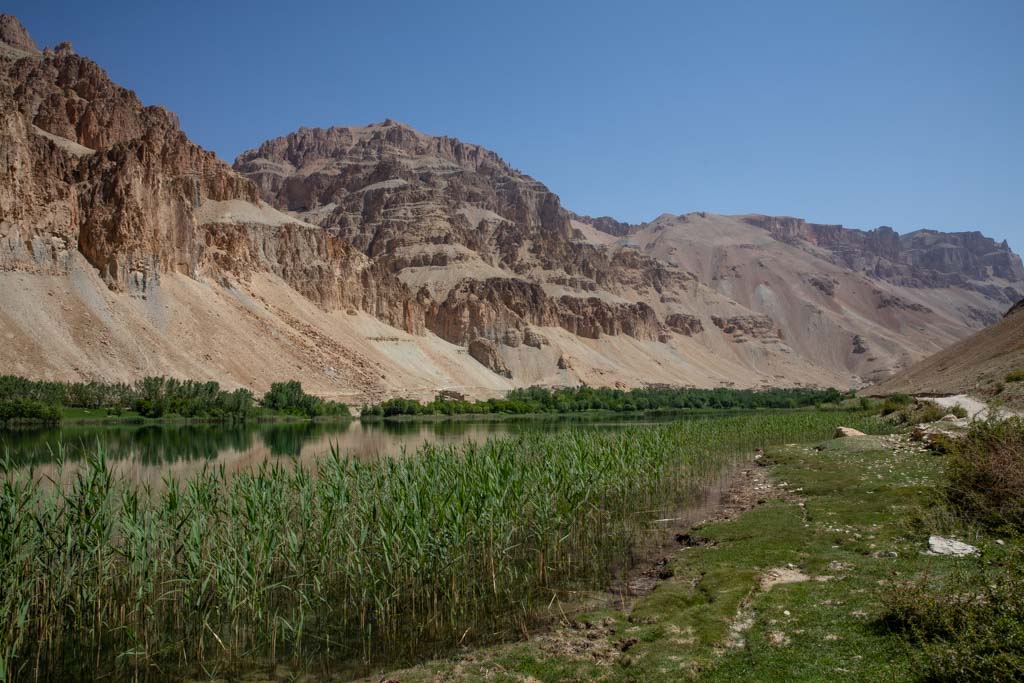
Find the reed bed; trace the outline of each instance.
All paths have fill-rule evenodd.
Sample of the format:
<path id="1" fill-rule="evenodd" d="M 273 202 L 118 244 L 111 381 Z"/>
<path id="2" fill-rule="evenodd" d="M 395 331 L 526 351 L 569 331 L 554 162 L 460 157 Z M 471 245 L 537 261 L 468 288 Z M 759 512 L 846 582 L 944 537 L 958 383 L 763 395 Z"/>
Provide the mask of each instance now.
<path id="1" fill-rule="evenodd" d="M 611 431 L 583 430 L 521 436 L 453 447 L 424 446 L 415 453 L 363 464 L 333 451 L 311 471 L 289 464 L 267 464 L 243 475 L 211 470 L 187 481 L 167 480 L 159 490 L 139 489 L 110 475 L 101 452 L 95 453 L 68 486 L 60 487 L 23 472 L 7 472 L 0 488 L 0 599 L 0 680 L 78 678 L 105 675 L 163 678 L 189 671 L 208 674 L 247 662 L 381 660 L 423 655 L 527 625 L 565 587 L 601 587 L 652 529 L 652 520 L 683 508 L 757 446 L 825 438 L 839 423 L 875 432 L 885 429 L 879 420 L 849 414 L 811 411 L 691 420 Z"/>

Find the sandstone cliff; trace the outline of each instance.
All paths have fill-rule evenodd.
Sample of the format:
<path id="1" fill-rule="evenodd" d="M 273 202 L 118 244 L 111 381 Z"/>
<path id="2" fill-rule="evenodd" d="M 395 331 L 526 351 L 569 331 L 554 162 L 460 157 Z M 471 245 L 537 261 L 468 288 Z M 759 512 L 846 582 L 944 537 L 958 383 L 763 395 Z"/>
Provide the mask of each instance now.
<path id="1" fill-rule="evenodd" d="M 974 289 L 1005 303 L 1015 302 L 1024 293 L 1024 267 L 1019 256 L 1013 253 L 1006 242 L 999 243 L 977 231 L 949 233 L 921 229 L 901 236 L 886 225 L 866 232 L 837 225 L 820 225 L 795 218 L 754 215 L 742 218 L 748 223 L 766 230 L 777 240 L 793 245 L 818 247 L 826 252 L 832 261 L 855 271 L 902 286 L 924 288 L 956 287 Z"/>
<path id="2" fill-rule="evenodd" d="M 359 308 L 408 330 L 422 330 L 422 317 L 405 286 L 381 272 L 358 251 L 322 230 L 260 205 L 257 187 L 207 151 L 193 144 L 180 129 L 176 116 L 161 107 L 143 106 L 134 93 L 113 83 L 96 63 L 75 54 L 69 44 L 40 53 L 17 21 L 7 15 L 2 24 L 4 36 L 22 51 L 0 55 L 0 99 L 5 104 L 0 126 L 0 158 L 5 159 L 3 189 L 0 193 L 0 269 L 61 275 L 68 273 L 73 255 L 80 253 L 112 289 L 144 296 L 158 285 L 162 274 L 175 272 L 194 278 L 246 280 L 256 271 L 270 271 L 325 308 Z"/>

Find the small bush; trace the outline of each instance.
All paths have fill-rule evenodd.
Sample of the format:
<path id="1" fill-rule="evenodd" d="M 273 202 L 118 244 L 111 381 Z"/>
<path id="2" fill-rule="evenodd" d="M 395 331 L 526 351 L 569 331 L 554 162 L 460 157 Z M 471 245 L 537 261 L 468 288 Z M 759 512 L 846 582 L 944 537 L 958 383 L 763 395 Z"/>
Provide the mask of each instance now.
<path id="1" fill-rule="evenodd" d="M 1009 527 L 1017 531 L 1024 531 L 1024 420 L 1016 417 L 1005 420 L 992 419 L 974 424 L 965 437 L 951 446 L 947 474 L 946 498 L 950 505 L 984 525 L 995 528 Z"/>
<path id="2" fill-rule="evenodd" d="M 889 415 L 899 411 L 911 404 L 912 400 L 910 397 L 904 394 L 895 394 L 886 398 L 882 406 L 882 415 Z"/>
<path id="3" fill-rule="evenodd" d="M 959 418 L 964 418 L 968 417 L 968 412 L 961 404 L 956 404 L 948 409 L 948 413 L 954 415 Z"/>
<path id="4" fill-rule="evenodd" d="M 1019 370 L 1010 373 L 1006 375 L 1004 379 L 1006 383 L 1014 383 L 1024 381 L 1024 370 Z"/>
<path id="5" fill-rule="evenodd" d="M 883 407 L 882 415 L 891 415 L 893 420 L 899 424 L 917 424 L 937 421 L 952 411 L 930 401 L 923 401 L 900 407 L 890 405 Z M 895 408 L 888 412 L 887 408 Z"/>
<path id="6" fill-rule="evenodd" d="M 893 394 L 887 397 L 887 402 L 890 402 L 901 407 L 909 405 L 914 401 L 909 395 L 897 393 L 898 394 Z"/>
<path id="7" fill-rule="evenodd" d="M 1024 551 L 1017 548 L 1003 558 L 988 565 L 970 564 L 945 581 L 937 582 L 925 580 L 898 586 L 890 593 L 883 624 L 905 637 L 912 647 L 910 653 L 921 681 L 1024 681 Z"/>

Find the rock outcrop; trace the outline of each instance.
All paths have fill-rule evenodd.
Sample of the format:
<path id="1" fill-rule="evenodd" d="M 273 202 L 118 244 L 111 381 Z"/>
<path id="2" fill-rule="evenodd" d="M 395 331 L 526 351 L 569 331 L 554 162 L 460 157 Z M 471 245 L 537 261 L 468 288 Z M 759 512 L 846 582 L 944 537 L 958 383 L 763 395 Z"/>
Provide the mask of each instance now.
<path id="1" fill-rule="evenodd" d="M 8 46 L 29 54 L 39 54 L 39 49 L 25 28 L 16 17 L 6 14 L 0 14 L 0 43 L 4 43 Z"/>
<path id="2" fill-rule="evenodd" d="M 572 218 L 577 221 L 591 226 L 596 229 L 607 234 L 619 237 L 624 237 L 639 229 L 641 225 L 622 222 L 608 216 L 594 217 L 576 214 L 572 214 Z"/>
<path id="3" fill-rule="evenodd" d="M 703 324 L 700 318 L 692 315 L 677 313 L 666 316 L 665 323 L 668 328 L 677 333 L 687 336 L 691 336 L 703 332 Z"/>
<path id="4" fill-rule="evenodd" d="M 923 231 L 901 236 L 886 227 L 867 232 L 834 225 L 813 224 L 796 218 L 760 216 L 727 216 L 697 212 L 679 216 L 665 214 L 616 240 L 594 240 L 610 246 L 630 247 L 695 274 L 698 281 L 745 308 L 770 318 L 744 332 L 749 325 L 725 324 L 738 344 L 751 340 L 750 332 L 769 335 L 772 327 L 792 352 L 823 367 L 845 368 L 867 382 L 879 381 L 997 320 L 1024 288 L 1019 258 L 1004 245 L 971 233 L 942 234 Z M 708 312 L 724 321 L 750 312 L 727 313 L 720 303 Z M 676 287 L 660 298 L 668 304 Z M 695 313 L 684 309 L 665 313 Z"/>
<path id="5" fill-rule="evenodd" d="M 3 38 L 21 52 L 0 55 L 0 99 L 5 104 L 0 120 L 0 158 L 6 159 L 3 188 L 0 192 L 0 269 L 66 275 L 76 252 L 95 268 L 111 289 L 142 296 L 158 285 L 161 273 L 175 272 L 198 278 L 246 280 L 258 272 L 271 272 L 323 307 L 363 309 L 394 325 L 410 331 L 423 331 L 422 311 L 406 287 L 335 235 L 261 205 L 256 185 L 189 140 L 180 129 L 176 116 L 160 106 L 143 106 L 134 93 L 113 83 L 99 66 L 65 46 L 40 53 L 18 22 L 9 17 L 0 22 Z"/>
<path id="6" fill-rule="evenodd" d="M 657 310 L 638 298 L 653 297 L 673 299 L 697 286 L 692 275 L 631 249 L 609 249 L 579 241 L 569 223 L 575 216 L 561 207 L 558 197 L 537 181 L 512 169 L 494 152 L 450 138 L 425 135 L 389 119 L 367 127 L 304 128 L 238 156 L 234 168 L 256 182 L 263 199 L 280 210 L 290 212 L 357 247 L 380 268 L 417 288 L 416 303 L 425 309 L 425 328 L 447 341 L 464 346 L 479 338 L 518 347 L 528 327 L 559 327 L 585 339 L 624 335 L 640 340 L 665 340 L 666 328 Z M 526 342 L 525 346 L 539 349 L 542 344 Z M 687 325 L 698 330 L 699 320 Z"/>
<path id="7" fill-rule="evenodd" d="M 500 355 L 495 344 L 490 340 L 482 338 L 478 338 L 471 341 L 468 345 L 468 352 L 470 356 L 489 369 L 497 374 L 507 378 L 512 378 L 512 373 Z"/>
<path id="8" fill-rule="evenodd" d="M 778 333 L 773 320 L 769 316 L 763 315 L 729 316 L 728 318 L 712 315 L 712 322 L 726 334 L 731 335 L 737 339 L 778 339 Z"/>
<path id="9" fill-rule="evenodd" d="M 1006 242 L 999 243 L 977 231 L 946 233 L 924 229 L 901 235 L 886 225 L 867 231 L 846 228 L 841 225 L 813 224 L 798 218 L 755 215 L 744 218 L 750 224 L 766 230 L 777 240 L 796 245 L 808 245 L 826 250 L 834 262 L 881 280 L 908 287 L 954 287 L 978 288 L 993 277 L 1016 282 L 1024 282 L 1024 266 L 1019 256 L 1013 253 Z M 990 293 L 1009 303 L 1024 294 L 1024 288 L 1010 287 L 1005 289 L 997 288 Z"/>

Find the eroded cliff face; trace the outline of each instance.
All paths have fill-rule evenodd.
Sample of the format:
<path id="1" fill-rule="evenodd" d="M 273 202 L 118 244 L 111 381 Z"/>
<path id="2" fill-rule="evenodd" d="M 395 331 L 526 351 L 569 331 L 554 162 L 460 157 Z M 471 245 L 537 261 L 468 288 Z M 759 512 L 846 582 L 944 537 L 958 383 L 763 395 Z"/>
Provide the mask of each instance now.
<path id="1" fill-rule="evenodd" d="M 768 231 L 777 240 L 795 245 L 811 245 L 827 251 L 833 261 L 855 271 L 902 286 L 921 288 L 959 287 L 978 291 L 1008 304 L 1020 298 L 1024 291 L 1016 286 L 993 282 L 998 279 L 1018 283 L 1024 282 L 1024 267 L 1019 256 L 1013 253 L 1006 242 L 999 243 L 977 231 L 946 233 L 930 230 L 919 230 L 902 236 L 886 225 L 866 232 L 837 225 L 813 224 L 797 218 L 755 215 L 744 217 L 747 222 Z"/>
<path id="2" fill-rule="evenodd" d="M 0 14 L 0 42 L 13 49 L 30 54 L 38 54 L 39 50 L 36 44 L 22 24 L 15 17 L 5 14 Z"/>
<path id="3" fill-rule="evenodd" d="M 261 207 L 257 187 L 209 152 L 192 143 L 180 129 L 176 116 L 161 107 L 143 106 L 134 93 L 113 83 L 96 63 L 75 54 L 69 43 L 40 52 L 17 21 L 9 16 L 0 21 L 0 33 L 11 49 L 0 53 L 0 100 L 4 104 L 0 127 L 0 158 L 3 162 L 4 183 L 0 193 L 0 269 L 66 275 L 76 253 L 93 266 L 111 289 L 143 296 L 159 284 L 160 275 L 173 272 L 196 278 L 247 280 L 256 272 L 271 272 L 323 307 L 362 309 L 406 330 L 423 331 L 422 312 L 407 288 L 340 239 L 316 227 Z M 250 208 L 237 216 L 208 207 L 233 204 Z"/>
<path id="4" fill-rule="evenodd" d="M 696 273 L 700 281 L 760 315 L 715 313 L 714 325 L 741 345 L 755 339 L 771 344 L 774 332 L 799 355 L 823 367 L 844 368 L 871 382 L 885 377 L 995 321 L 1024 288 L 1024 277 L 1019 258 L 1006 246 L 976 233 L 937 233 L 925 230 L 901 236 L 888 227 L 867 231 L 811 223 L 792 217 L 726 216 L 697 212 L 679 216 L 665 214 L 615 240 L 610 245 L 628 246 Z"/>
<path id="5" fill-rule="evenodd" d="M 562 208 L 558 197 L 539 182 L 512 169 L 494 152 L 450 138 L 425 135 L 391 120 L 365 127 L 314 129 L 305 128 L 240 155 L 233 167 L 257 183 L 265 202 L 317 225 L 361 249 L 375 264 L 417 289 L 417 302 L 425 311 L 425 327 L 447 341 L 466 346 L 478 338 L 515 349 L 504 341 L 531 327 L 558 327 L 585 339 L 624 335 L 643 341 L 667 341 L 672 333 L 661 317 L 699 287 L 692 275 L 632 249 L 610 249 L 581 240 L 572 224 L 574 216 Z M 656 301 L 661 313 L 647 302 Z"/>

